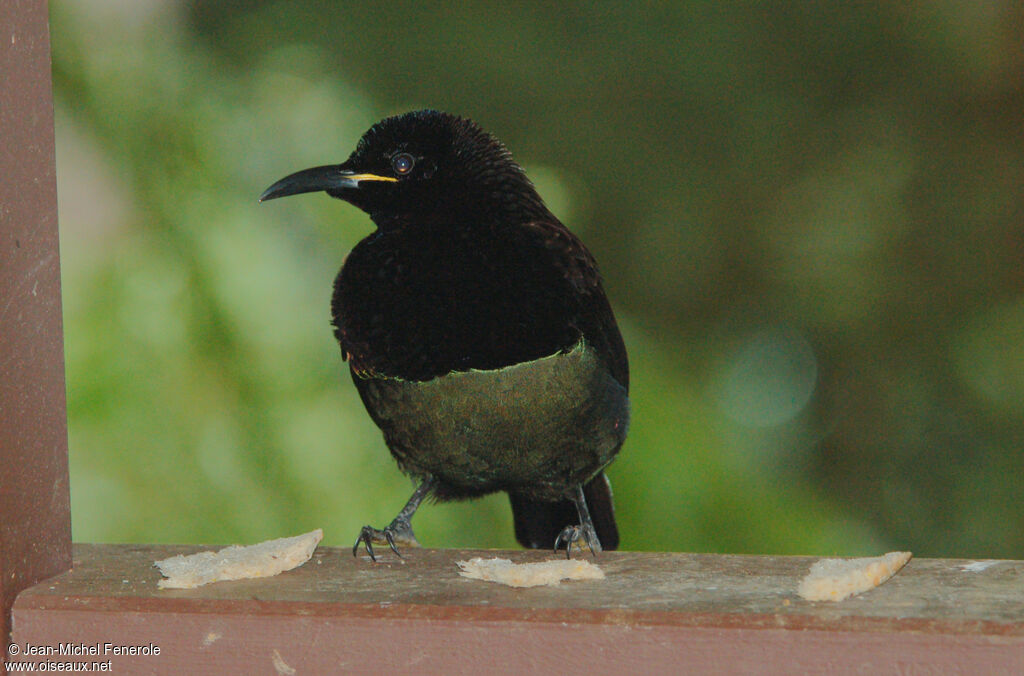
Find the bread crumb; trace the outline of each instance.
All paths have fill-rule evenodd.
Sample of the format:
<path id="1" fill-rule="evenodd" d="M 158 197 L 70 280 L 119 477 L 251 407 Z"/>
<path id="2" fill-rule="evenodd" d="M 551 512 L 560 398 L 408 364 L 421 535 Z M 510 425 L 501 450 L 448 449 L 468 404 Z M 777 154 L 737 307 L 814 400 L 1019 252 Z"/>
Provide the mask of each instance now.
<path id="1" fill-rule="evenodd" d="M 273 576 L 297 567 L 309 560 L 323 536 L 322 528 L 297 536 L 272 540 L 248 546 L 233 545 L 215 552 L 207 551 L 189 555 L 179 555 L 158 561 L 154 564 L 167 579 L 158 581 L 158 588 L 183 589 L 192 588 L 219 581 L 266 577 Z"/>
<path id="2" fill-rule="evenodd" d="M 906 564 L 913 555 L 909 552 L 891 552 L 882 556 L 850 559 L 822 559 L 813 564 L 808 575 L 803 578 L 797 591 L 802 598 L 812 601 L 839 601 L 879 586 L 890 578 Z"/>
<path id="3" fill-rule="evenodd" d="M 545 585 L 553 586 L 558 584 L 563 580 L 593 580 L 604 579 L 605 575 L 598 566 L 583 559 L 561 559 L 531 563 L 516 564 L 507 559 L 494 558 L 490 559 L 475 557 L 467 561 L 458 561 L 457 565 L 461 568 L 460 575 L 468 578 L 501 583 L 508 586 L 521 588 Z"/>

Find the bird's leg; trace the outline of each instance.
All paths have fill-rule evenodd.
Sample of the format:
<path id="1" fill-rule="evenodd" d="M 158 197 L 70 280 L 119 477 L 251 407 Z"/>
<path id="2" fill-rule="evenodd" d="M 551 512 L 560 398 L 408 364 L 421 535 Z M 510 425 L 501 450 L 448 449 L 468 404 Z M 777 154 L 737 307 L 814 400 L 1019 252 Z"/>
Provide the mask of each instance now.
<path id="1" fill-rule="evenodd" d="M 361 543 L 373 562 L 377 561 L 373 548 L 373 543 L 382 544 L 386 543 L 395 554 L 402 558 L 398 550 L 396 543 L 412 546 L 419 546 L 411 526 L 411 519 L 419 506 L 424 499 L 436 485 L 436 479 L 428 476 L 417 488 L 404 507 L 388 526 L 381 530 L 368 526 L 362 528 L 356 542 L 353 547 L 353 556 L 357 555 Z"/>
<path id="2" fill-rule="evenodd" d="M 602 550 L 597 534 L 587 507 L 582 484 L 576 486 L 576 493 L 572 499 L 576 507 L 580 521 L 580 525 L 567 525 L 555 539 L 554 549 L 556 553 L 564 541 L 566 547 L 567 558 L 571 558 L 572 547 L 575 543 L 581 549 L 580 539 L 584 541 L 594 556 Z"/>

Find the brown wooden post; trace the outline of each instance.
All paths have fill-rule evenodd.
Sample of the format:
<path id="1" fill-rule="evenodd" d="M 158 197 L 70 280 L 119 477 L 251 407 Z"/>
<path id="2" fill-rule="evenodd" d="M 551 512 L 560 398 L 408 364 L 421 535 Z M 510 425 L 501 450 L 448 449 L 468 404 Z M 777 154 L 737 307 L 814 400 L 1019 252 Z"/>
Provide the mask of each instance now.
<path id="1" fill-rule="evenodd" d="M 17 594 L 42 579 L 67 570 L 71 564 L 67 437 L 55 172 L 55 155 L 47 4 L 45 0 L 1 0 L 0 5 L 0 241 L 0 642 L 4 649 L 10 641 L 10 608 Z"/>

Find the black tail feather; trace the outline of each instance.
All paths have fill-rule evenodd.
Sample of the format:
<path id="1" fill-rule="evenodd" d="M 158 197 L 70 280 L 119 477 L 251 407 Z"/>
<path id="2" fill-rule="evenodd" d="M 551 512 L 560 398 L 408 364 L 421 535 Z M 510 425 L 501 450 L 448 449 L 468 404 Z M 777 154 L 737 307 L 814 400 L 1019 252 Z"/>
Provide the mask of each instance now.
<path id="1" fill-rule="evenodd" d="M 509 494 L 513 513 L 516 539 L 524 547 L 537 549 L 552 548 L 556 538 L 566 526 L 579 524 L 579 517 L 574 503 L 568 499 L 557 502 L 541 502 L 527 499 L 519 495 Z M 613 550 L 618 547 L 619 537 L 615 521 L 611 487 L 607 478 L 602 471 L 584 486 L 584 494 L 602 549 Z"/>

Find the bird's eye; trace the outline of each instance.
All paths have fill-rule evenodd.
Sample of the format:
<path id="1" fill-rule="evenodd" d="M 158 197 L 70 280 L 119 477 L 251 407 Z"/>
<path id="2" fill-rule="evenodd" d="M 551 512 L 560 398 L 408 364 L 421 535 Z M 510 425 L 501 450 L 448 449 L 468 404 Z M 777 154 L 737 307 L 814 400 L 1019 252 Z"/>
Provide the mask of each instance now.
<path id="1" fill-rule="evenodd" d="M 412 170 L 415 163 L 415 158 L 411 155 L 407 153 L 398 153 L 392 157 L 391 161 L 394 172 L 398 175 L 408 175 Z"/>

